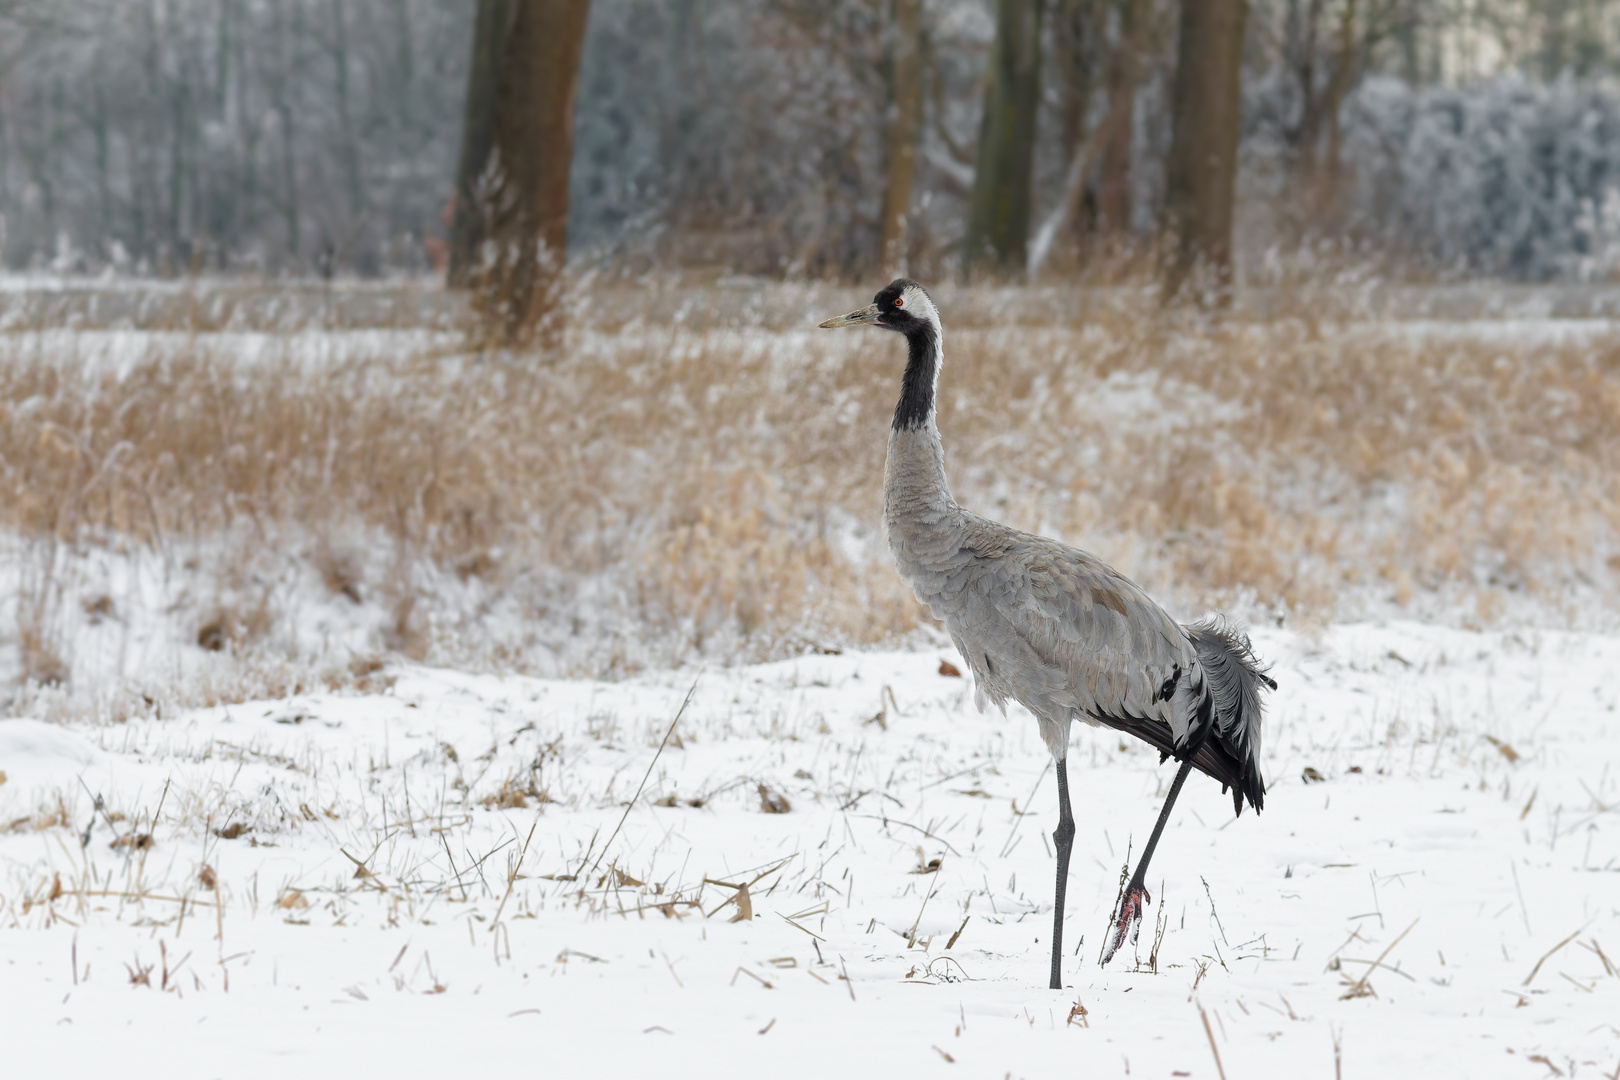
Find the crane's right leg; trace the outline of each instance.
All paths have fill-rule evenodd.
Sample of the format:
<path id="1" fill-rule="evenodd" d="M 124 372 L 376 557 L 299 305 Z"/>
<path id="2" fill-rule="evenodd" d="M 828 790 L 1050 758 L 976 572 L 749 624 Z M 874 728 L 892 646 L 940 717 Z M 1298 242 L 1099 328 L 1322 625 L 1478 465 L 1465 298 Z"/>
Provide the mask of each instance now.
<path id="1" fill-rule="evenodd" d="M 1074 834 L 1076 830 L 1069 798 L 1065 759 L 1059 758 L 1056 763 L 1060 818 L 1053 836 L 1056 845 L 1057 861 L 1050 981 L 1050 989 L 1062 990 L 1061 971 L 1061 957 L 1066 887 Z"/>
<path id="2" fill-rule="evenodd" d="M 1194 764 L 1190 754 L 1179 768 L 1150 838 L 1134 873 L 1121 898 L 1119 912 L 1112 926 L 1099 963 L 1106 966 L 1123 943 L 1128 933 L 1135 942 L 1144 904 L 1151 901 L 1145 885 L 1145 874 L 1174 803 Z"/>

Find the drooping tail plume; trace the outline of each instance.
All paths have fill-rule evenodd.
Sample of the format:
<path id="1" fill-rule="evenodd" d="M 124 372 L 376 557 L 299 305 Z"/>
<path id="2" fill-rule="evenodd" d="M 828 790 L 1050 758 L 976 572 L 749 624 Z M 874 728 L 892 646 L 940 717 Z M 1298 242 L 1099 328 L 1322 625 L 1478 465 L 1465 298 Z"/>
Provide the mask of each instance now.
<path id="1" fill-rule="evenodd" d="M 1260 666 L 1247 636 L 1223 618 L 1215 617 L 1187 628 L 1205 676 L 1213 704 L 1214 722 L 1213 738 L 1237 766 L 1233 793 L 1236 812 L 1240 814 L 1245 797 L 1258 813 L 1263 806 L 1264 788 L 1259 769 L 1262 711 L 1260 695 L 1264 690 L 1275 690 L 1277 685 Z"/>

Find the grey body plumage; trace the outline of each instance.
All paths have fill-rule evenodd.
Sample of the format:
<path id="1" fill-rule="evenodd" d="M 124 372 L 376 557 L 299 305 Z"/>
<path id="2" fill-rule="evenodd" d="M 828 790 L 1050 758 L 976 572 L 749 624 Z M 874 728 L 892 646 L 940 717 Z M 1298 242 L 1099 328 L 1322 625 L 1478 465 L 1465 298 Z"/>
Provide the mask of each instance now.
<path id="1" fill-rule="evenodd" d="M 942 333 L 937 309 L 923 287 L 903 278 L 886 287 L 869 307 L 821 324 L 825 327 L 870 323 L 905 334 L 910 353 L 890 434 L 885 474 L 884 525 L 899 574 L 947 629 L 972 674 L 979 708 L 1016 701 L 1033 713 L 1059 770 L 1060 798 L 1058 909 L 1054 936 L 1053 985 L 1057 987 L 1062 898 L 1073 827 L 1068 805 L 1065 759 L 1072 721 L 1109 726 L 1141 739 L 1184 764 L 1164 814 L 1189 769 L 1197 768 L 1232 789 L 1237 813 L 1246 799 L 1258 812 L 1265 794 L 1259 771 L 1262 689 L 1275 686 L 1259 667 L 1244 636 L 1218 620 L 1183 627 L 1133 583 L 1087 552 L 980 517 L 957 504 L 949 489 L 933 403 L 942 360 Z M 1139 896 L 1133 915 L 1126 896 L 1107 956 L 1134 925 L 1147 890 L 1133 877 Z M 1155 830 L 1136 877 L 1144 871 L 1160 830 Z"/>

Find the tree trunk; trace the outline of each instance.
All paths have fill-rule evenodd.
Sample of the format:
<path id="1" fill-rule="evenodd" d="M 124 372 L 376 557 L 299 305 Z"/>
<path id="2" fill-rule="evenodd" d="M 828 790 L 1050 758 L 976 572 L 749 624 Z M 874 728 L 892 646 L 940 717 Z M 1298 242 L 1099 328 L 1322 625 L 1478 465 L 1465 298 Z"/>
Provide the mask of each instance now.
<path id="1" fill-rule="evenodd" d="M 1108 130 L 1103 147 L 1097 187 L 1098 231 L 1107 234 L 1122 232 L 1129 228 L 1131 215 L 1130 184 L 1131 156 L 1134 131 L 1134 101 L 1140 78 L 1142 44 L 1151 13 L 1147 9 L 1149 0 L 1122 0 L 1119 6 L 1120 18 L 1118 43 L 1108 62 L 1106 79 L 1109 107 Z"/>
<path id="2" fill-rule="evenodd" d="M 184 216 L 186 171 L 185 134 L 187 119 L 187 87 L 183 68 L 175 78 L 171 93 L 171 119 L 172 125 L 171 166 L 169 190 L 169 216 L 170 238 L 177 258 L 182 256 L 189 239 Z"/>
<path id="3" fill-rule="evenodd" d="M 94 122 L 95 158 L 99 212 L 99 222 L 103 246 L 114 237 L 113 209 L 109 171 L 109 127 L 104 93 L 102 84 L 99 78 L 94 87 Z"/>
<path id="4" fill-rule="evenodd" d="M 1232 282 L 1232 233 L 1237 154 L 1241 115 L 1240 75 L 1247 0 L 1181 0 L 1177 69 L 1172 90 L 1172 142 L 1167 161 L 1165 225 L 1161 255 L 1161 283 L 1166 304 L 1184 299 L 1191 284 L 1201 304 L 1222 307 L 1230 305 Z"/>
<path id="5" fill-rule="evenodd" d="M 1104 47 L 1104 0 L 1057 0 L 1052 17 L 1053 60 L 1057 68 L 1059 115 L 1057 119 L 1062 160 L 1072 163 L 1088 150 L 1086 128 Z M 1071 212 L 1065 206 L 1066 220 L 1077 244 L 1081 243 L 1094 224 L 1094 214 Z M 1037 269 L 1040 258 L 1032 251 L 1030 259 L 1031 274 Z M 1065 201 L 1071 196 L 1065 191 Z"/>
<path id="6" fill-rule="evenodd" d="M 288 255 L 296 257 L 299 251 L 300 235 L 297 171 L 293 111 L 282 101 L 277 106 L 277 112 L 280 122 L 282 145 L 282 176 L 284 192 L 283 213 L 286 225 Z"/>
<path id="7" fill-rule="evenodd" d="M 549 327 L 567 247 L 568 201 L 574 106 L 589 0 L 512 0 L 510 19 L 497 55 L 489 161 L 474 191 L 476 208 L 486 228 L 488 258 L 479 262 L 475 304 L 504 341 L 517 342 Z"/>
<path id="8" fill-rule="evenodd" d="M 349 215 L 353 219 L 358 219 L 363 211 L 364 196 L 359 159 L 360 147 L 352 123 L 349 88 L 349 56 L 347 46 L 347 19 L 343 0 L 333 0 L 331 11 L 332 32 L 331 49 L 334 66 L 336 105 L 343 142 L 343 159 L 346 179 Z M 357 229 L 357 220 L 350 220 L 350 231 Z"/>
<path id="9" fill-rule="evenodd" d="M 887 277 L 906 275 L 908 225 L 922 110 L 921 23 L 921 0 L 893 0 L 892 92 L 888 136 L 888 174 L 881 223 L 881 256 L 883 272 Z"/>
<path id="10" fill-rule="evenodd" d="M 1320 19 L 1322 0 L 1309 0 L 1302 19 L 1298 7 L 1298 0 L 1291 0 L 1287 28 L 1288 49 L 1293 57 L 1294 74 L 1301 92 L 1300 120 L 1293 134 L 1298 169 L 1305 186 L 1310 186 L 1314 173 L 1316 148 L 1320 130 L 1321 104 L 1316 81 L 1317 32 Z"/>
<path id="11" fill-rule="evenodd" d="M 1335 67 L 1323 96 L 1323 108 L 1328 127 L 1328 142 L 1324 169 L 1318 194 L 1318 212 L 1325 212 L 1331 209 L 1337 198 L 1342 137 L 1339 112 L 1351 87 L 1356 62 L 1357 42 L 1355 27 L 1357 12 L 1357 0 L 1346 0 L 1339 28 L 1339 51 Z"/>
<path id="12" fill-rule="evenodd" d="M 1101 0 L 1055 0 L 1057 5 L 1053 13 L 1053 51 L 1059 90 L 1059 137 L 1063 161 L 1069 161 L 1082 150 L 1097 70 L 1102 36 Z"/>
<path id="13" fill-rule="evenodd" d="M 449 242 L 447 284 L 454 289 L 471 287 L 479 260 L 479 249 L 487 231 L 485 218 L 486 199 L 480 189 L 489 165 L 493 144 L 497 74 L 501 45 L 509 30 L 515 0 L 478 0 L 469 70 L 468 85 Z"/>
<path id="14" fill-rule="evenodd" d="M 1041 95 L 1040 46 L 1045 0 L 996 0 L 997 26 L 986 87 L 962 266 L 965 279 L 987 256 L 1002 270 L 1024 270 L 1031 212 L 1033 156 L 1037 113 Z"/>
<path id="15" fill-rule="evenodd" d="M 1572 5 L 1571 0 L 1547 0 L 1541 5 L 1542 13 L 1539 48 L 1539 61 L 1542 79 L 1549 82 L 1555 80 L 1569 64 L 1571 35 L 1569 25 Z"/>

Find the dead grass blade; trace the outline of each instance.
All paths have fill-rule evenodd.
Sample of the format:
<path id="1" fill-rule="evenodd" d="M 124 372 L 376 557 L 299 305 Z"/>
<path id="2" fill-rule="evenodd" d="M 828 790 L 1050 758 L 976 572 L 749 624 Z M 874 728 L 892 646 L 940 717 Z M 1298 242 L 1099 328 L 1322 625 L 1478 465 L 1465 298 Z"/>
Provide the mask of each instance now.
<path id="1" fill-rule="evenodd" d="M 1026 809 L 1022 812 L 1018 811 L 1016 805 L 1013 806 L 1014 818 L 1013 824 L 1008 837 L 1001 850 L 998 857 L 1005 858 L 1008 854 L 1023 817 L 1030 813 L 1029 808 L 1044 779 L 1052 764 L 1049 756 L 1042 772 L 1038 777 L 1026 802 Z"/>
<path id="2" fill-rule="evenodd" d="M 596 857 L 589 870 L 585 871 L 584 876 L 588 878 L 594 873 L 601 860 L 621 829 L 630 811 L 638 800 L 652 771 L 691 700 L 703 672 L 701 668 L 675 715 L 631 800 L 627 804 L 623 813 L 613 832 Z"/>
<path id="3" fill-rule="evenodd" d="M 738 911 L 729 922 L 747 921 L 753 919 L 751 897 L 749 891 L 750 883 L 731 883 L 704 878 L 702 883 L 733 889 L 733 895 L 723 901 L 712 910 L 706 913 L 704 917 L 708 919 L 729 905 L 736 905 Z"/>
<path id="4" fill-rule="evenodd" d="M 1368 980 L 1373 971 L 1378 968 L 1393 950 L 1416 925 L 1421 920 L 1416 919 L 1389 944 L 1359 979 L 1350 982 L 1349 989 L 1341 996 L 1340 1001 L 1368 995 L 1371 991 Z"/>
<path id="5" fill-rule="evenodd" d="M 1591 919 L 1541 956 L 1521 985 L 1528 988 L 1545 962 L 1573 941 L 1591 924 Z"/>
<path id="6" fill-rule="evenodd" d="M 738 975 L 746 975 L 753 979 L 766 989 L 774 989 L 773 984 L 765 979 L 742 966 L 739 966 L 734 973 L 729 985 L 735 986 Z"/>
<path id="7" fill-rule="evenodd" d="M 492 920 L 492 926 L 498 924 L 511 893 L 538 823 L 538 817 L 535 822 L 531 824 L 531 828 L 526 838 L 521 852 L 516 860 L 512 864 L 509 870 L 507 885 L 505 892 Z"/>
<path id="8" fill-rule="evenodd" d="M 352 878 L 362 880 L 375 880 L 375 876 L 365 865 L 362 861 L 356 858 L 340 847 L 339 850 L 341 854 L 355 865 L 356 870 Z"/>
<path id="9" fill-rule="evenodd" d="M 790 925 L 812 937 L 814 939 L 821 942 L 827 941 L 827 939 L 803 926 L 792 918 L 779 914 L 779 916 Z"/>
<path id="10" fill-rule="evenodd" d="M 1217 1069 L 1220 1080 L 1225 1080 L 1224 1068 L 1221 1061 L 1210 1023 L 1201 1002 L 1196 1002 Z"/>
<path id="11" fill-rule="evenodd" d="M 914 947 L 921 918 L 926 909 L 927 903 L 938 889 L 939 880 L 937 876 L 929 883 L 930 887 L 926 891 L 916 919 L 908 934 L 908 949 Z"/>
<path id="12" fill-rule="evenodd" d="M 1620 973 L 1606 955 L 1595 937 L 1592 937 L 1590 945 L 1582 941 L 1581 945 L 1598 956 L 1603 965 L 1605 973 L 1612 976 L 1620 976 Z"/>

